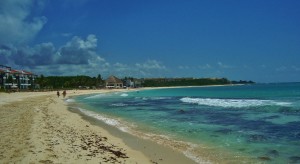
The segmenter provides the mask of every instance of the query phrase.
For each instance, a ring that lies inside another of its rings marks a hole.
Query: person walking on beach
[[[58,99],[60,95],[60,92],[58,90],[57,93]]]
[[[63,94],[63,98],[65,98],[66,94],[66,93],[65,89],[62,94]]]

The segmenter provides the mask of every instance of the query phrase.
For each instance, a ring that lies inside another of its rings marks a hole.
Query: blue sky
[[[154,0],[148,1],[142,0],[2,0],[0,4],[0,64],[11,66],[15,68],[29,70],[37,74],[52,75],[86,75],[95,76],[99,74],[105,77],[112,74],[122,77],[127,76],[146,77],[226,77],[232,80],[253,80],[259,82],[291,82],[300,81],[300,0],[253,0],[249,1],[231,0]]]

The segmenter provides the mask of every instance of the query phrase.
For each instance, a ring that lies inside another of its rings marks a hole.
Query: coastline
[[[0,151],[0,163],[29,163],[33,162],[48,163],[97,163],[101,162],[112,163],[118,162],[123,163],[172,163],[176,162],[185,163],[196,163],[180,153],[169,148],[125,133],[101,123],[69,110],[62,97],[58,98],[53,90],[52,92],[29,92],[7,93],[0,93],[0,112],[1,122],[0,127],[1,147],[5,148]],[[66,98],[86,94],[103,93],[121,91],[125,90],[68,90]]]
[[[136,139],[134,140],[144,140],[144,145],[146,141],[155,145],[165,145],[162,147],[167,147],[167,149],[175,151],[180,153],[177,155],[184,156],[180,158],[187,158],[194,161],[192,163],[240,163],[236,161],[240,161],[247,162],[255,163],[256,159],[239,154],[232,155],[234,154],[232,152],[225,149],[221,149],[212,145],[202,144],[196,145],[192,143],[188,142],[184,142],[180,139],[176,140],[171,139],[166,136],[153,134],[149,133],[145,133],[138,130],[137,131],[131,128],[130,127],[130,122],[122,121],[119,122],[118,118],[111,117],[109,116],[102,118],[102,116],[98,117],[97,113],[90,112],[89,110],[85,111],[85,107],[80,106],[79,109],[76,104],[74,112],[81,114],[83,118],[87,119],[91,122],[98,122],[95,124],[100,124],[101,127],[108,128],[111,133],[113,131],[114,135],[120,138],[125,138],[124,135],[128,135]],[[135,89],[125,90],[116,90],[122,92],[128,92],[140,90],[164,89],[175,88],[207,87],[238,86],[241,85],[214,85],[210,86],[189,86],[167,87],[152,87]],[[131,143],[127,140],[124,141],[132,147],[136,147],[137,145]],[[122,126],[107,125],[115,121]],[[128,131],[127,129],[129,126],[129,132],[122,132],[124,128]],[[146,155],[151,157],[151,153],[158,151],[152,151]],[[138,150],[143,150],[145,154],[145,150],[142,147],[139,147]],[[179,161],[175,160],[176,161],[170,163],[176,163]],[[157,148],[153,150],[161,150]],[[109,120],[108,122],[105,120]],[[157,163],[161,163],[160,161]]]
[[[224,87],[229,86],[227,87],[234,86],[242,86],[247,84],[225,84],[223,85],[209,85],[193,86],[175,86],[159,87],[145,87],[140,89],[144,90],[159,89],[165,89],[180,88],[200,88],[215,87]]]

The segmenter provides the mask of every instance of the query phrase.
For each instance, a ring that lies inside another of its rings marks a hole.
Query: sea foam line
[[[179,141],[171,139],[169,136],[159,134],[147,133],[139,131],[134,130],[136,126],[132,124],[133,125],[128,125],[115,119],[109,118],[91,111],[81,108],[78,107],[77,109],[84,114],[90,117],[94,118],[103,122],[106,124],[113,126],[124,132],[133,134],[134,135],[138,137],[141,137],[145,139],[153,140],[153,141],[158,143],[159,144],[165,144],[169,146],[179,150],[180,151],[187,157],[200,164],[201,163],[210,164],[210,162],[203,159],[194,154],[192,150],[196,147],[196,145],[188,142]],[[178,148],[183,146],[183,149]]]
[[[128,106],[127,104],[121,103],[113,103],[115,104],[111,104],[111,106],[119,107]]]
[[[128,132],[128,127],[123,124],[119,121],[115,119],[109,118],[104,116],[88,110],[86,110],[82,108],[77,108],[79,111],[88,116],[94,118],[103,122],[107,124],[115,127],[119,129],[124,132]]]
[[[227,107],[240,108],[246,107],[265,106],[273,105],[280,106],[290,106],[291,104],[292,103],[285,102],[281,102],[272,100],[268,100],[242,99],[221,99],[203,98],[194,98],[184,97],[179,100],[185,103],[188,103],[202,105],[218,107],[222,107],[229,108]]]
[[[66,99],[65,102],[70,103],[76,102],[75,99],[68,98],[70,99]]]
[[[127,97],[129,95],[127,93],[123,93],[119,96],[123,97]]]
[[[103,97],[107,94],[98,94],[96,95],[90,96],[83,99],[93,99]]]
[[[148,133],[143,133],[135,131],[135,135],[142,138],[151,140],[161,145],[165,145],[182,152],[186,157],[200,164],[211,164],[211,162],[202,158],[195,153],[194,151],[199,145],[191,143],[191,142],[176,140],[173,139],[169,136],[164,135],[160,134]]]

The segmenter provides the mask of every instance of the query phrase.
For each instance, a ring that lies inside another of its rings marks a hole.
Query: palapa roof
[[[107,78],[106,83],[123,83],[121,80],[114,76],[111,76]]]

